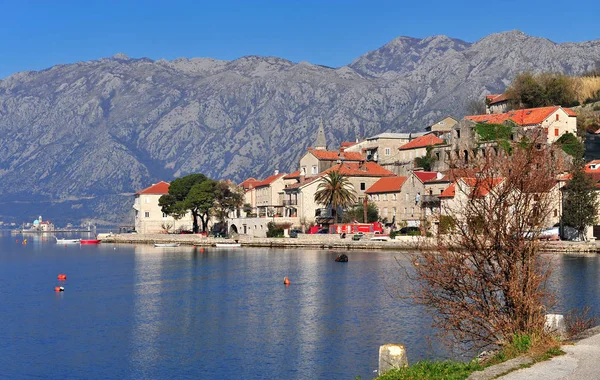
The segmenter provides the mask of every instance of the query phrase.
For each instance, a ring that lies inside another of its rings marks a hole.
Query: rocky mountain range
[[[41,214],[59,221],[95,220],[100,223],[131,223],[132,193],[160,180],[169,180],[193,172],[201,172],[213,178],[229,178],[239,182],[250,175],[261,179],[276,170],[285,171],[295,170],[300,157],[313,142],[320,120],[324,123],[329,146],[334,149],[339,142],[358,139],[388,131],[397,132],[417,131],[446,116],[463,117],[468,101],[482,100],[485,94],[502,92],[517,73],[551,71],[575,75],[593,69],[600,58],[600,40],[558,44],[548,40],[513,31],[488,36],[474,43],[437,35],[423,39],[400,37],[340,68],[332,68],[304,62],[296,63],[280,58],[249,56],[230,61],[202,58],[167,60],[134,59],[121,54],[99,60],[54,66],[46,70],[16,73],[0,81],[0,219],[22,221]]]

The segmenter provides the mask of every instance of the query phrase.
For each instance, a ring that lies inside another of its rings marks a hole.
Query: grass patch
[[[476,360],[469,363],[464,363],[452,361],[443,361],[439,362],[433,361],[421,361],[407,368],[395,369],[391,370],[377,378],[379,380],[406,380],[429,379],[438,379],[459,380],[466,379],[472,372],[484,369]]]
[[[524,364],[513,369],[526,368],[538,362],[549,360],[553,357],[565,354],[560,348],[561,343],[557,338],[543,334],[541,335],[515,334],[510,343],[505,346],[489,359],[482,363],[475,359],[468,363],[452,361],[424,361],[418,362],[408,368],[394,369],[376,378],[378,380],[401,380],[434,379],[454,380],[465,379],[473,372],[483,370],[488,367],[494,365],[510,360],[523,355],[526,355],[532,358],[532,362],[528,364]]]

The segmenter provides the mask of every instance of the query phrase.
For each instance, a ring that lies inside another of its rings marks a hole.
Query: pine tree
[[[583,161],[578,160],[572,173],[572,177],[563,190],[563,211],[562,220],[563,224],[575,228],[578,232],[580,239],[584,241],[587,227],[595,224],[596,220],[597,198],[595,188],[595,184],[591,177],[585,173],[584,168]]]

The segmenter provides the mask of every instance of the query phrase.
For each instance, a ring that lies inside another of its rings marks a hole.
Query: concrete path
[[[566,345],[562,347],[566,354],[552,359],[548,361],[538,363],[529,368],[521,369],[501,377],[499,379],[508,380],[541,379],[545,380],[564,379],[600,379],[600,329],[597,327],[587,332],[588,337],[578,341],[572,345]]]

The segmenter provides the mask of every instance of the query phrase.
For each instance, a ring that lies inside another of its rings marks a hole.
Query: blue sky
[[[368,51],[376,49],[398,36],[424,37],[441,34],[473,42],[491,33],[517,29],[534,36],[544,37],[556,42],[578,42],[600,38],[600,1],[583,0],[559,5],[549,1],[506,0],[498,1],[355,1],[278,0],[219,1],[149,0],[142,1],[84,0],[0,0],[0,79],[18,71],[43,69],[58,64],[97,59],[122,52],[131,57],[141,57],[173,59],[179,57],[211,57],[219,59],[233,59],[247,55],[265,55],[282,57],[296,62],[303,61],[335,67],[342,66]]]

